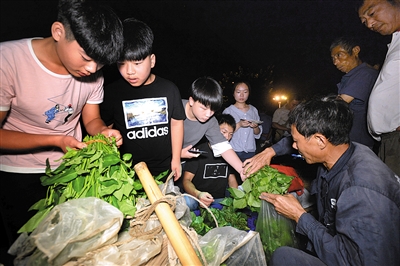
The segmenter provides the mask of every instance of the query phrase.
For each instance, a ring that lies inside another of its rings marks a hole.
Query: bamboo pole
[[[168,204],[163,202],[156,206],[155,211],[160,222],[180,261],[183,266],[202,265],[185,233],[181,227],[173,212]],[[146,163],[140,162],[133,167],[140,180],[149,199],[152,204],[163,197],[162,193],[148,169]]]

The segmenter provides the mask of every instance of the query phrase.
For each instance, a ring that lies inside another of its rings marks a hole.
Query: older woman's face
[[[365,0],[363,4],[359,9],[359,15],[361,22],[365,25],[371,30],[379,33],[382,35],[390,35],[396,31],[400,30],[400,3],[395,6],[385,0]]]

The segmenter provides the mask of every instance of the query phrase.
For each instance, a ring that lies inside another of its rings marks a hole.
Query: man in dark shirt
[[[361,49],[356,40],[350,37],[340,37],[332,42],[330,49],[333,64],[337,67],[337,69],[345,74],[337,85],[338,89],[338,96],[348,103],[353,113],[353,125],[350,134],[350,140],[363,144],[372,149],[374,145],[374,140],[368,131],[367,120],[367,111],[369,96],[374,85],[378,75],[378,71],[361,60],[359,56]]]
[[[309,164],[317,163],[321,165],[311,186],[311,194],[315,195],[318,215],[317,219],[303,209],[297,199],[290,194],[282,195],[263,193],[260,198],[269,202],[274,205],[277,212],[297,222],[296,231],[308,237],[309,241],[307,248],[308,253],[289,247],[280,247],[273,254],[269,265],[396,265],[400,260],[400,178],[369,149],[365,146],[354,142],[350,142],[349,133],[352,126],[352,113],[345,102],[340,99],[326,97],[321,99],[315,99],[299,105],[293,110],[289,117],[294,146]]]

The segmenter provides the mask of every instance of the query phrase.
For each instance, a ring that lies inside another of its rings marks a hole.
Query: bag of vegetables
[[[298,242],[297,238],[295,234],[295,229],[296,225],[294,221],[287,218],[277,213],[274,207],[271,203],[264,201],[261,202],[261,207],[256,224],[256,231],[260,233],[261,242],[262,242],[267,262],[271,257],[272,253],[279,247],[283,246],[298,247]]]
[[[256,231],[260,233],[260,236],[266,256],[268,262],[272,253],[277,247],[284,246],[288,246],[297,247],[297,240],[294,232],[295,226],[294,222],[279,214],[275,211],[274,206],[258,198],[262,192],[278,194],[283,194],[294,191],[299,194],[303,193],[304,184],[292,167],[278,165],[268,166],[268,164],[253,174],[247,179],[242,184],[243,191],[233,188],[229,188],[231,195],[234,199],[233,206],[238,209],[247,208],[254,212],[258,213],[256,224]]]

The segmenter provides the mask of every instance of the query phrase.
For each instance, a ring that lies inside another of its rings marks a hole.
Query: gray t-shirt
[[[228,149],[232,148],[228,142],[221,133],[220,130],[217,119],[213,116],[207,121],[203,123],[196,121],[189,120],[187,117],[184,121],[184,137],[183,148],[184,148],[190,145],[195,145],[205,136],[208,140],[213,148],[214,155],[219,155]],[[188,100],[182,100],[183,105],[184,109]],[[225,147],[221,149],[221,145]],[[217,147],[215,152],[214,148]]]

